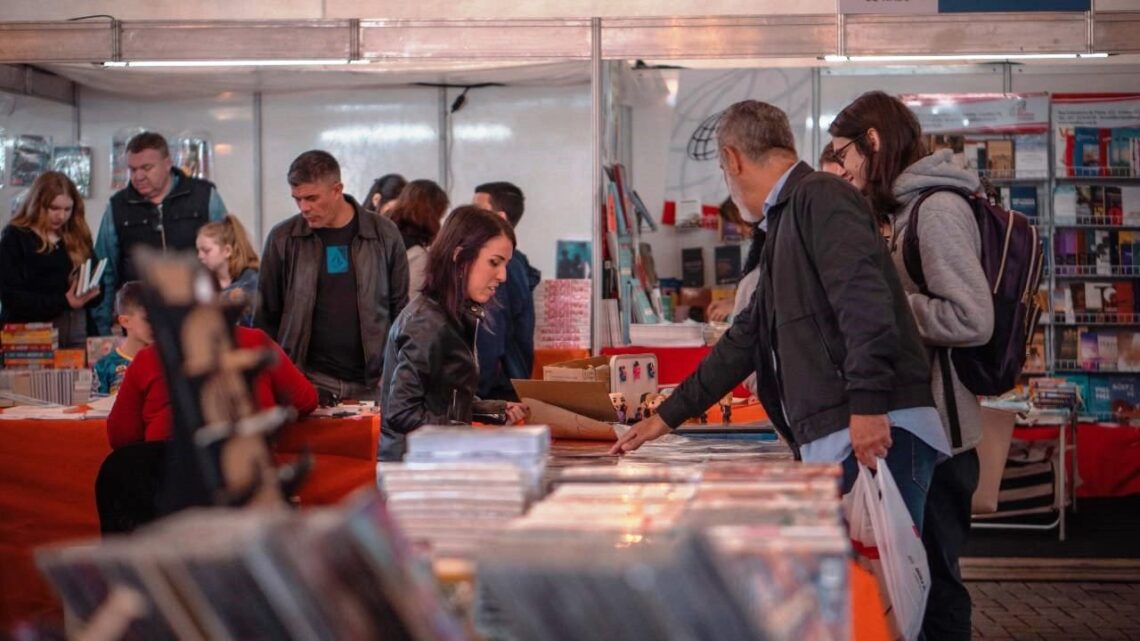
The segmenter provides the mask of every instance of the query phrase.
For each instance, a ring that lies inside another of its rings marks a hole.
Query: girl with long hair
[[[242,307],[239,325],[253,327],[253,310],[258,284],[259,259],[244,227],[236,216],[229,214],[223,220],[207,223],[199,230],[196,241],[198,258],[215,278],[221,291],[220,296],[222,302]]]
[[[84,202],[76,187],[67,176],[59,172],[50,171],[42,174],[34,181],[26,198],[8,225],[0,233],[0,323],[52,322],[59,331],[60,347],[83,346],[86,336],[86,318],[84,310],[100,300],[101,290],[97,287],[83,294],[77,294],[77,278],[81,267],[93,254],[92,236],[85,218]]]
[[[470,423],[476,414],[503,414],[509,423],[525,419],[527,411],[524,405],[502,401],[481,401],[476,396],[479,378],[475,349],[475,340],[483,315],[483,306],[491,300],[497,288],[507,280],[507,265],[515,248],[515,234],[510,224],[492,212],[473,206],[463,206],[454,210],[427,253],[423,294],[406,306],[391,327],[385,351],[381,393],[383,411],[380,459],[399,460],[404,455],[406,435],[418,427],[431,424]]]
[[[932,390],[952,457],[936,466],[927,495],[922,536],[931,568],[931,589],[922,631],[927,640],[969,640],[971,633],[971,601],[960,575],[958,559],[970,531],[971,500],[978,481],[979,464],[975,448],[981,438],[981,414],[978,399],[961,383],[948,356],[950,348],[984,345],[993,333],[994,315],[988,283],[981,265],[981,237],[972,207],[961,194],[945,191],[932,192],[921,205],[920,218],[913,210],[920,197],[932,189],[950,187],[976,194],[980,186],[978,175],[954,165],[952,152],[946,149],[927,154],[917,118],[900,100],[880,91],[865,93],[839,113],[830,126],[833,147],[851,182],[865,194],[886,230],[890,251],[920,333],[932,356]],[[902,248],[917,219],[920,255],[926,289],[919,289],[906,269]]]
[[[404,242],[409,266],[409,299],[413,300],[418,297],[424,284],[424,276],[427,258],[427,250],[439,232],[442,218],[447,211],[449,200],[445,191],[435,181],[420,179],[408,183],[391,209],[389,216],[400,232]]]

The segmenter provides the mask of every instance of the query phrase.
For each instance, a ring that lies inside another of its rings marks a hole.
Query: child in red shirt
[[[115,449],[134,443],[166,440],[172,437],[172,409],[159,355],[156,346],[151,345],[140,350],[128,368],[107,421],[108,436],[111,447]],[[253,392],[256,405],[260,409],[281,405],[292,406],[302,417],[309,414],[318,406],[318,397],[315,389],[275,342],[261,330],[237,326],[235,330],[235,341],[238,348],[271,348],[277,353],[277,361],[253,380]]]

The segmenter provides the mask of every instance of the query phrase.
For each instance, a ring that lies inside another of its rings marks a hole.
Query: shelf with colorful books
[[[1051,275],[1058,279],[1082,279],[1127,278],[1140,278],[1140,266],[1115,266],[1106,269],[1093,265],[1059,265],[1053,270]],[[1045,275],[1050,275],[1050,270],[1046,269]]]

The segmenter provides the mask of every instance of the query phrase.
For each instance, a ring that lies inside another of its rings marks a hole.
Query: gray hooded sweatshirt
[[[924,202],[919,222],[920,254],[930,296],[922,294],[907,272],[903,260],[903,246],[914,204],[923,191],[940,184],[978,191],[980,182],[976,174],[959,168],[952,163],[953,153],[949,150],[939,150],[908,167],[895,182],[893,192],[902,205],[900,213],[892,217],[891,254],[905,290],[922,339],[930,347],[965,347],[983,345],[991,338],[994,323],[992,303],[987,281],[980,262],[981,243],[979,230],[970,205],[960,196],[945,192],[932,195]],[[962,438],[961,446],[954,448],[954,454],[975,447],[981,439],[981,416],[978,398],[961,384],[954,373],[954,386]],[[932,390],[948,439],[952,442],[940,365],[932,351]]]

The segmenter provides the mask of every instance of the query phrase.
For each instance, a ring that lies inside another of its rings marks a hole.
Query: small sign
[[[1069,11],[1080,12],[1089,11],[1091,7],[1091,0],[1034,0],[1030,2],[1023,0],[938,0],[938,12],[943,13],[972,12],[1062,12]]]

